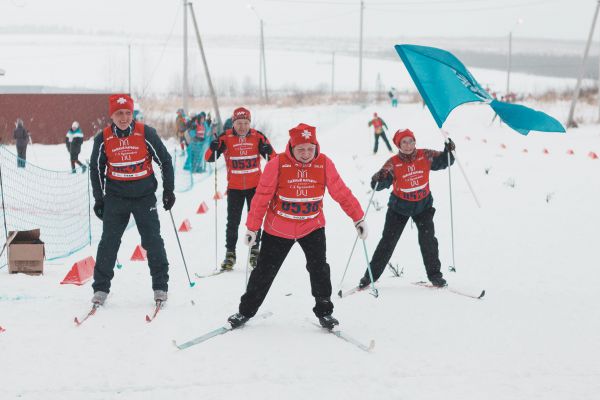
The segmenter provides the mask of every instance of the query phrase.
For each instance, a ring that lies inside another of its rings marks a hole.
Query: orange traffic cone
[[[594,152],[589,152],[588,157],[590,157],[592,159],[598,159],[598,155]]]
[[[548,149],[544,148],[543,150],[543,154],[547,154],[545,155],[549,154],[549,153]]]
[[[207,204],[203,201],[200,205],[198,209],[197,210],[197,214],[203,214],[207,212],[208,210],[208,208]]]
[[[63,284],[69,284],[82,285],[88,281],[93,275],[95,265],[95,261],[93,257],[90,256],[74,263],[71,269],[60,283]]]
[[[146,261],[146,257],[147,253],[145,249],[140,245],[137,245],[132,255],[130,260],[133,261]]]
[[[213,199],[215,200],[219,200],[223,198],[223,194],[222,196],[221,192],[218,191],[214,194]]]
[[[567,152],[568,155],[574,155],[574,151],[571,149],[570,148]]]
[[[191,224],[189,220],[190,219],[185,219],[179,228],[179,232],[189,232],[191,229]]]

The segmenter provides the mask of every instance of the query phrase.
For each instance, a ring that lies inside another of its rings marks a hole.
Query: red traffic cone
[[[179,228],[179,232],[189,232],[191,229],[191,224],[189,220],[190,219],[185,219]]]
[[[588,157],[592,159],[598,159],[598,155],[595,152],[591,151],[590,153],[589,151]]]
[[[132,255],[130,260],[133,261],[146,261],[146,256],[147,252],[146,251],[141,245],[137,245]]]
[[[222,196],[221,192],[218,191],[214,194],[213,199],[215,200],[219,200],[223,198],[223,194]]]
[[[574,151],[571,149],[570,148],[567,152],[568,155],[574,155]]]
[[[543,154],[547,154],[545,155],[549,154],[549,152],[547,148],[544,148],[543,150]]]
[[[0,326],[0,333],[1,333],[6,331],[6,329],[4,329],[4,328]]]
[[[197,214],[203,214],[207,212],[208,210],[208,208],[207,204],[203,201],[200,205],[198,209],[197,210]]]
[[[508,147],[506,145],[502,143],[500,146],[502,149],[506,149]]]
[[[71,269],[60,283],[63,284],[69,284],[82,285],[88,281],[93,275],[95,265],[95,261],[93,257],[90,256],[74,263]]]

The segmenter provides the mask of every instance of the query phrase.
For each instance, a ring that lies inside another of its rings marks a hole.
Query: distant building
[[[55,144],[64,142],[64,138],[73,121],[78,121],[86,139],[91,137],[109,122],[109,118],[107,114],[109,93],[101,93],[83,90],[68,90],[42,86],[0,86],[0,141],[5,144],[13,142],[12,135],[16,119],[20,117],[31,134],[34,143]]]

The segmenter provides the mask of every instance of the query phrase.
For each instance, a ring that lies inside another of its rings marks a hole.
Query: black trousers
[[[148,263],[152,279],[152,289],[168,291],[168,262],[163,240],[160,234],[160,224],[157,211],[156,196],[152,194],[137,198],[124,198],[108,194],[104,198],[103,231],[97,252],[96,263],[94,271],[94,281],[92,285],[94,292],[99,291],[109,292],[118,250],[120,246],[122,236],[128,224],[130,215],[133,214],[141,240],[141,245],[147,252]]]
[[[374,153],[377,153],[378,149],[378,145],[380,137],[383,140],[387,147],[389,151],[392,151],[392,149],[385,133],[385,132],[380,133],[382,134],[374,134],[375,137],[374,142]]]
[[[378,244],[370,263],[373,278],[376,282],[385,269],[393,253],[397,243],[410,217],[394,212],[392,209],[388,208],[381,240]],[[418,238],[419,244],[427,274],[430,279],[443,276],[440,271],[441,264],[439,259],[438,244],[435,234],[433,219],[435,212],[435,208],[431,207],[425,210],[421,213],[412,217],[418,229]],[[363,276],[369,278],[368,269]]]
[[[333,314],[333,304],[330,299],[332,291],[330,276],[330,268],[326,260],[326,241],[324,228],[320,228],[306,236],[297,240],[278,237],[264,232],[256,267],[251,273],[246,292],[241,298],[239,312],[248,317],[254,316],[264,300],[279,270],[293,245],[297,241],[300,245],[305,255],[307,263],[306,267],[310,276],[312,294],[315,298],[316,304],[313,311],[317,317]]]
[[[22,168],[26,167],[26,155],[27,145],[23,145],[25,146],[17,146],[17,153],[18,157],[17,162],[17,167]]]
[[[238,233],[244,204],[245,202],[248,210],[250,209],[252,199],[257,188],[243,190],[231,189],[227,189],[227,213],[226,236],[226,249],[235,253],[238,237]],[[256,244],[252,246],[254,249],[258,249],[261,235],[260,229],[257,234]]]

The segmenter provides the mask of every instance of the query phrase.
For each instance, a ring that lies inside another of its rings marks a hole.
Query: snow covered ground
[[[153,307],[149,272],[145,263],[128,261],[140,239],[135,229],[126,231],[118,257],[125,266],[116,272],[111,293],[105,306],[81,327],[74,327],[73,318],[87,312],[92,291],[89,283],[81,287],[58,284],[74,262],[96,252],[95,246],[46,267],[44,276],[9,275],[0,270],[0,325],[7,330],[0,337],[2,399],[277,399],[596,399],[600,388],[600,304],[595,300],[600,284],[596,243],[600,210],[597,205],[600,161],[587,158],[588,151],[600,152],[598,126],[588,126],[563,134],[532,133],[526,138],[500,124],[489,125],[493,114],[488,107],[472,105],[457,109],[444,127],[456,141],[458,158],[482,206],[478,208],[458,167],[452,168],[456,273],[446,271],[452,260],[447,170],[432,173],[431,184],[437,211],[435,219],[443,270],[451,286],[488,292],[481,301],[410,285],[425,278],[415,228],[408,224],[391,261],[404,269],[404,277],[394,278],[387,270],[378,283],[379,299],[363,292],[334,302],[341,329],[362,341],[376,340],[375,350],[369,355],[315,327],[308,276],[302,251],[295,245],[282,268],[261,310],[274,312],[268,320],[252,320],[244,328],[180,352],[170,340],[186,341],[221,325],[235,311],[244,288],[246,249],[238,243],[238,264],[233,272],[202,280],[189,287],[168,213],[161,212],[162,231],[171,264],[170,298],[167,306],[150,325],[143,318]],[[255,116],[268,122],[276,151],[284,150],[288,128],[302,121],[317,126],[322,150],[336,162],[338,170],[364,206],[368,202],[370,177],[391,154],[381,147],[378,155],[372,155],[372,133],[366,123],[376,110],[392,130],[407,126],[415,132],[418,146],[442,149],[442,138],[427,110],[417,105],[401,105],[397,110],[383,104],[366,106],[335,106],[286,109],[252,109]],[[173,213],[177,224],[189,217],[193,231],[180,234],[190,272],[208,273],[224,255],[225,200],[218,201],[218,257],[215,261],[215,205],[212,199],[214,181],[210,177],[197,184],[192,191],[179,194]],[[336,292],[355,234],[351,222],[328,196],[324,206],[327,218],[328,256]],[[371,254],[380,238],[389,191],[377,192],[374,200],[384,208],[369,210],[367,248]],[[364,254],[356,250],[343,288],[355,286],[365,267]],[[36,154],[46,167],[64,167],[64,157],[56,158],[55,146],[36,145]],[[564,121],[567,109],[560,105],[547,111]],[[194,212],[203,200],[209,204],[208,214],[198,215]],[[224,173],[219,174],[219,190],[225,190]],[[82,155],[86,159],[92,147],[87,142]]]

